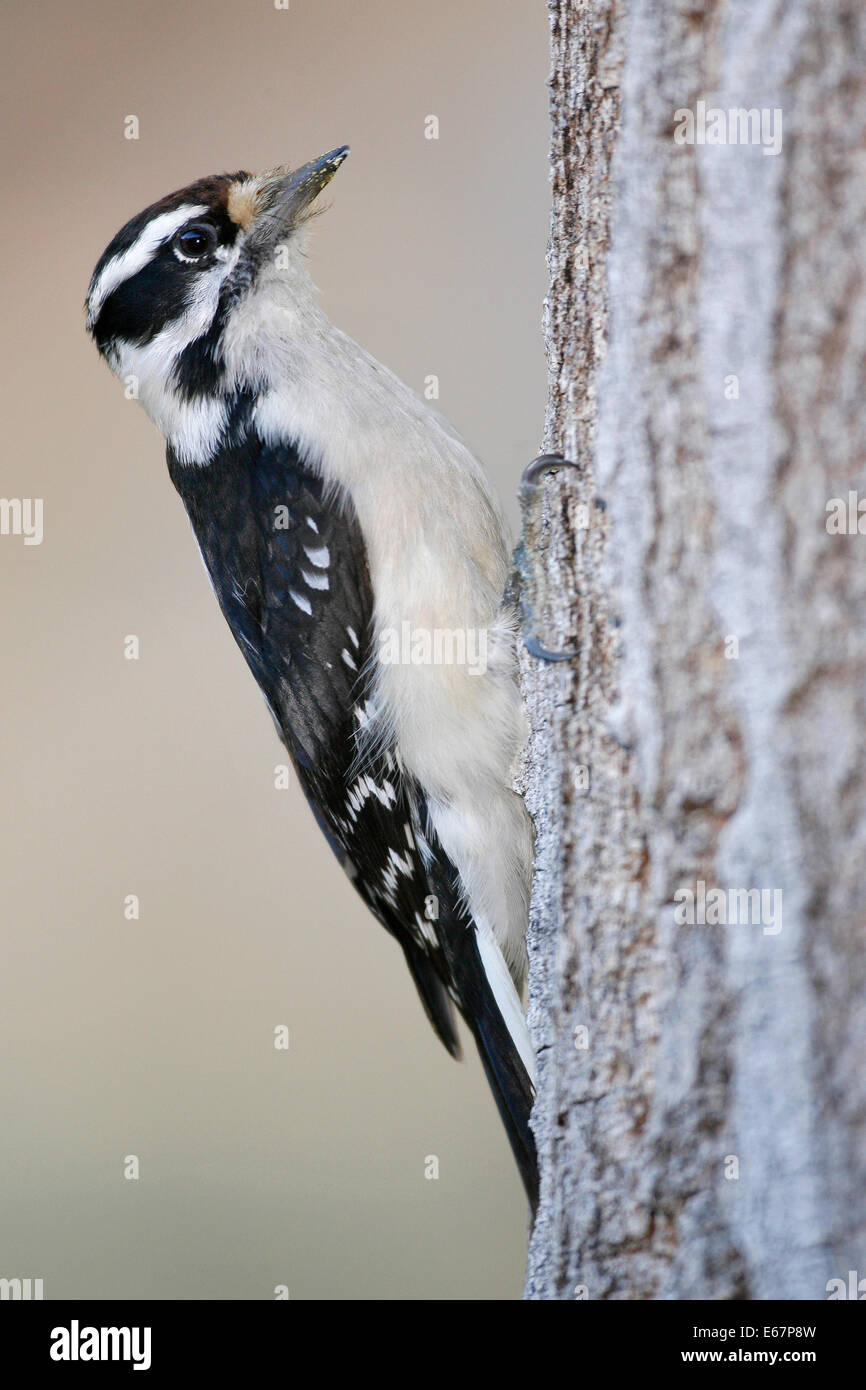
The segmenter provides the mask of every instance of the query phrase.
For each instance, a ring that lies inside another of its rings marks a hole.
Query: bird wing
[[[205,469],[179,468],[169,449],[169,469],[186,505],[220,605],[266,699],[320,827],[362,898],[401,946],[429,1020],[450,1053],[460,1055],[451,1002],[456,1003],[473,1032],[527,1186],[535,1182],[535,1157],[527,1122],[533,1092],[488,981],[458,875],[431,827],[422,790],[401,764],[398,748],[369,733],[375,726],[373,596],[363,535],[349,498],[339,494],[288,444],[269,446],[250,435],[242,444],[220,452]]]

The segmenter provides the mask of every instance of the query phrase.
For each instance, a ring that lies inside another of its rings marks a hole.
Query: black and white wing
[[[203,469],[180,468],[169,449],[169,468],[185,503],[221,608],[267,701],[320,827],[364,901],[400,944],[431,1024],[451,1054],[460,1054],[451,1002],[456,1004],[474,1034],[532,1202],[537,1196],[536,1161],[528,1121],[533,1089],[485,975],[473,922],[464,904],[459,877],[431,828],[422,789],[401,767],[398,750],[368,735],[373,710],[373,597],[363,537],[350,501],[340,496],[289,445],[269,446],[249,435],[241,446],[222,451]]]

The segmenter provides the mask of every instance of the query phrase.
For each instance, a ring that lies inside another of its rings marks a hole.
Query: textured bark
[[[580,472],[559,472],[525,508],[522,587],[538,637],[552,648],[575,642],[579,656],[558,666],[524,658],[525,697],[533,730],[523,784],[538,835],[531,935],[530,1017],[542,1063],[534,1121],[542,1171],[542,1205],[530,1248],[528,1298],[824,1299],[828,1279],[866,1274],[866,998],[863,879],[866,874],[866,536],[828,533],[826,501],[866,489],[864,229],[866,221],[866,11],[859,0],[556,0],[551,6],[553,207],[546,331],[551,386],[544,446],[579,462]],[[715,107],[782,108],[783,151],[773,158],[755,147],[677,145],[674,113],[702,101]],[[720,890],[781,890],[782,924],[677,925],[674,894],[702,882]]]

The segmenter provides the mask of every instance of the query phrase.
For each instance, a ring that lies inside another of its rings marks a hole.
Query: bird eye
[[[213,252],[217,245],[217,236],[215,230],[209,224],[194,224],[183,229],[175,236],[173,244],[174,248],[184,259],[191,260],[199,259]]]

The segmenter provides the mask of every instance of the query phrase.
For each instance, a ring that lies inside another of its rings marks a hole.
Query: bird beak
[[[341,146],[289,173],[281,172],[268,178],[261,191],[258,211],[249,239],[260,249],[272,247],[281,237],[292,230],[332,178],[349,153],[349,146]]]

